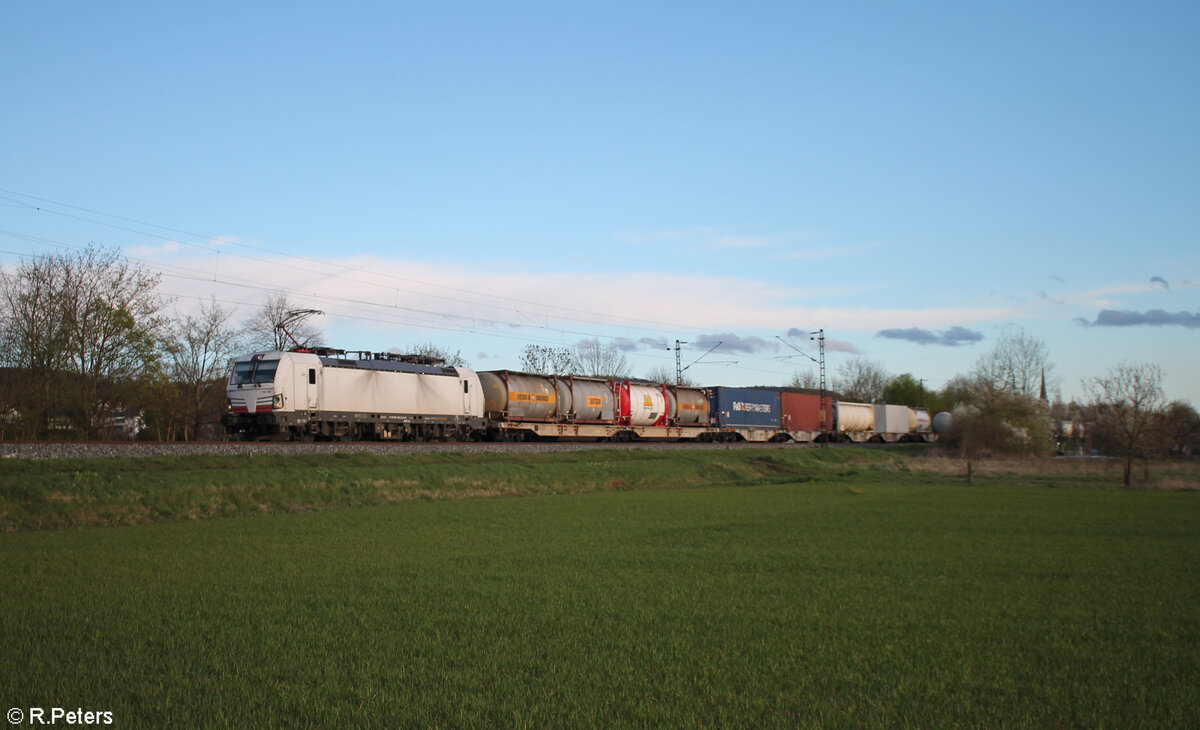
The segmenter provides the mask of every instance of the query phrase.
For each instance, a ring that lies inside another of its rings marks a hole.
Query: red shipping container
[[[832,433],[833,429],[832,397],[827,395],[825,399],[825,427],[821,428],[821,396],[814,394],[787,392],[781,392],[781,406],[783,417],[783,429],[788,430],[821,431]]]

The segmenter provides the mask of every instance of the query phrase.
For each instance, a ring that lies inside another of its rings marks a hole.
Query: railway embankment
[[[109,526],[351,508],[418,500],[463,499],[573,494],[611,490],[644,490],[795,485],[817,482],[843,485],[851,493],[883,484],[890,488],[939,484],[965,484],[963,462],[930,448],[813,448],[780,446],[662,445],[646,448],[624,445],[545,444],[311,445],[270,444],[148,445],[24,445],[38,455],[31,457],[9,444],[0,468],[0,532]],[[976,468],[974,488],[1019,483],[1050,488],[1111,488],[1119,484],[1113,461],[1041,460],[996,460]],[[1143,488],[1200,489],[1200,468],[1190,462],[1157,466]]]

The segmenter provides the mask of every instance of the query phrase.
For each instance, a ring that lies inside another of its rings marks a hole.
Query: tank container
[[[840,401],[835,401],[836,428],[839,433],[864,432],[873,430],[875,413],[873,405],[869,404]]]

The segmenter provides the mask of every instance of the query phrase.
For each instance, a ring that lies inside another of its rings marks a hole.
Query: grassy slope
[[[908,472],[908,458],[850,450],[792,450],[650,451],[607,450],[513,454],[473,453],[381,456],[364,453],[343,453],[330,455],[194,457],[36,461],[10,459],[0,466],[0,531],[148,523],[173,520],[376,505],[399,501],[572,493],[617,489],[646,489],[755,484],[812,479],[824,475]]]
[[[751,451],[665,457],[586,453],[488,461],[494,485],[476,488],[469,467],[348,461],[349,476],[367,485],[381,479],[428,496],[440,489],[548,493],[524,499],[422,500],[356,509],[114,528],[0,535],[0,697],[16,705],[112,710],[119,726],[332,726],[568,726],[1179,727],[1199,723],[1200,494],[1013,487],[966,488],[937,475],[913,475],[891,456],[837,454],[778,458]],[[688,486],[701,476],[749,486],[641,491],[642,486]],[[201,464],[205,482],[221,469]]]

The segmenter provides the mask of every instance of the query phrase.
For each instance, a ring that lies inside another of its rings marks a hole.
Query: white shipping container
[[[875,424],[873,429],[877,433],[902,434],[910,433],[910,409],[906,406],[875,404],[874,409]]]

